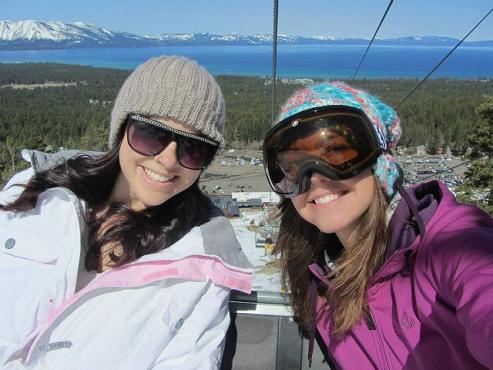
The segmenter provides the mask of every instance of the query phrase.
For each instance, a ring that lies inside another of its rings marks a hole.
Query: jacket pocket
[[[3,254],[31,261],[47,264],[54,263],[58,258],[60,250],[60,241],[54,236],[40,230],[23,227],[19,227],[13,220],[11,225],[3,230],[0,235],[0,250]]]
[[[44,320],[52,308],[55,296],[48,287],[52,284],[61,243],[58,239],[36,227],[30,228],[31,225],[25,219],[16,217],[9,220],[5,217],[5,212],[0,212],[0,291],[2,295],[0,302],[0,310],[2,317],[0,321],[0,341],[5,340],[9,342],[20,343],[34,330],[39,323]]]

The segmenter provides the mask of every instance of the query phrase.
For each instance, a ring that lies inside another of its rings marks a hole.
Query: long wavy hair
[[[280,254],[283,280],[290,289],[292,306],[303,334],[307,335],[312,323],[312,296],[308,294],[312,276],[307,267],[312,263],[325,264],[325,252],[335,265],[326,275],[330,282],[330,288],[320,284],[317,291],[319,295],[325,297],[332,320],[332,329],[335,337],[342,337],[360,320],[369,314],[366,296],[372,278],[384,261],[388,237],[385,216],[388,203],[374,175],[374,200],[366,211],[362,214],[356,227],[349,238],[349,247],[344,248],[335,234],[326,234],[321,232],[313,225],[301,218],[289,199],[282,199],[277,216],[281,218],[279,233],[274,252]]]
[[[87,224],[88,238],[86,249],[85,267],[89,271],[94,270],[102,272],[101,256],[103,247],[119,246],[118,253],[110,252],[109,256],[114,267],[133,261],[144,255],[157,252],[168,247],[185,235],[190,229],[208,221],[211,216],[211,203],[198,187],[198,180],[188,188],[160,205],[136,212],[124,204],[115,202],[105,207],[120,171],[119,158],[119,150],[124,134],[124,124],[118,135],[118,145],[101,156],[78,155],[49,170],[37,173],[24,187],[22,194],[13,202],[6,205],[0,205],[0,210],[18,212],[27,211],[36,207],[37,200],[40,194],[49,188],[60,187],[67,188],[86,203],[86,211],[84,218]]]

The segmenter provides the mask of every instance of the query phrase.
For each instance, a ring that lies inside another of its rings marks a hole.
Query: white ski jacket
[[[252,284],[250,268],[228,221],[220,216],[199,227],[194,228],[180,240],[165,250],[141,258],[126,265],[106,271],[79,291],[75,292],[81,247],[84,239],[83,202],[67,189],[53,188],[41,194],[34,209],[23,213],[0,212],[0,369],[82,370],[115,369],[218,369],[221,362],[224,337],[229,325],[228,299],[231,288],[250,293]],[[23,188],[9,185],[25,181],[34,173],[31,168],[14,177],[0,194],[0,203],[4,203],[18,196]]]

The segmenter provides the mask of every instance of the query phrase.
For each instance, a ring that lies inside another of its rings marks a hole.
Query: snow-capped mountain
[[[0,50],[79,48],[104,47],[144,47],[174,45],[268,45],[272,43],[272,34],[260,34],[252,35],[197,33],[183,34],[139,35],[122,32],[115,32],[95,25],[82,22],[66,23],[56,21],[44,22],[33,20],[11,21],[0,21]],[[339,44],[368,45],[368,39],[339,39],[328,36],[298,36],[278,35],[278,44]],[[388,45],[454,45],[459,41],[452,38],[431,36],[415,37],[411,36],[393,39],[377,39],[373,44]],[[478,46],[493,46],[493,40],[466,44]]]
[[[7,41],[22,40],[49,40],[53,41],[72,40],[87,40],[85,39],[96,40],[101,39],[108,40],[115,36],[115,33],[97,26],[80,22],[76,22],[71,24],[63,23],[58,21],[42,22],[30,20],[24,21],[0,21],[0,39]]]
[[[114,46],[118,47],[133,46],[140,46],[140,39],[145,40],[147,38],[127,33],[115,32],[98,26],[82,22],[66,23],[57,21],[43,22],[34,20],[12,21],[0,21],[0,49],[42,49],[63,48],[86,47],[107,47]],[[146,46],[144,42],[142,46]]]
[[[108,40],[116,35],[115,33],[100,27],[94,25],[81,22],[70,23],[54,22],[41,22],[30,20],[25,21],[17,21],[13,22],[5,21],[0,21],[0,35],[2,40],[10,41],[22,39],[25,40],[46,40],[59,41],[72,39],[77,40],[92,39],[90,40],[104,39]]]

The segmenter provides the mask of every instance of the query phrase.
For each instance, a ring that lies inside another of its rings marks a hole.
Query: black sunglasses
[[[182,167],[195,170],[201,170],[207,167],[212,161],[219,146],[219,143],[201,136],[179,130],[157,121],[149,118],[134,114],[130,114],[128,118],[126,127],[128,144],[132,149],[140,154],[147,156],[155,156],[161,152],[173,141],[177,143],[177,147],[176,154],[178,162]]]

